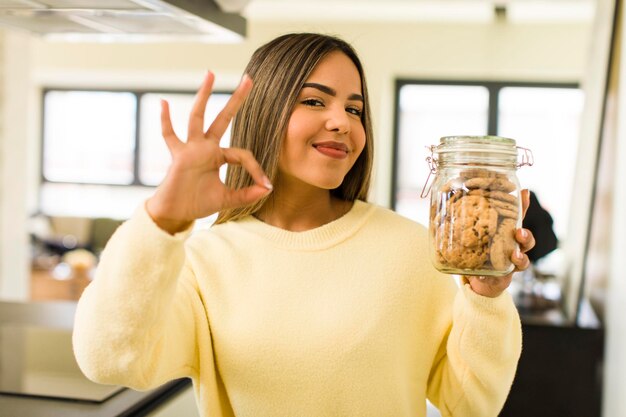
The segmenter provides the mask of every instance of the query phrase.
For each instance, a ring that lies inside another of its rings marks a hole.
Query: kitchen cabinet
[[[523,336],[523,348],[515,379],[509,397],[499,417],[601,417],[604,339],[604,329],[595,317],[588,317],[592,313],[586,307],[583,314],[576,323],[568,323],[561,312],[555,310],[538,316],[521,312]]]

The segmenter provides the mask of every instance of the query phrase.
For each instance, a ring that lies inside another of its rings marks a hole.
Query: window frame
[[[140,123],[142,110],[141,97],[147,94],[160,94],[165,95],[174,94],[195,96],[197,91],[191,90],[169,89],[148,89],[107,88],[71,87],[58,87],[46,86],[41,89],[41,102],[40,125],[39,144],[40,148],[39,163],[39,187],[46,183],[57,184],[71,184],[110,187],[140,187],[155,188],[154,185],[143,183],[140,179],[139,171],[140,167],[141,144],[140,143],[141,127]],[[44,174],[45,146],[44,147],[46,100],[46,94],[49,92],[58,92],[67,92],[124,93],[129,93],[134,95],[137,103],[135,119],[133,166],[133,181],[127,184],[94,182],[86,182],[58,181],[47,179]],[[213,90],[211,94],[225,94],[232,95],[234,90]],[[37,205],[40,206],[39,200]]]

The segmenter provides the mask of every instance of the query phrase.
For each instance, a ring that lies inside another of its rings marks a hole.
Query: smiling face
[[[361,114],[364,108],[359,72],[353,62],[344,53],[336,51],[329,54],[320,61],[305,82],[297,98],[288,126],[278,163],[280,182],[284,185],[309,186],[327,190],[333,189],[338,187],[361,153],[365,145],[365,130],[361,120]]]

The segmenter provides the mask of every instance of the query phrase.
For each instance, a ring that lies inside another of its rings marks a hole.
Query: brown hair
[[[281,36],[260,47],[253,55],[246,69],[246,73],[252,78],[254,85],[249,95],[233,120],[231,139],[231,146],[250,150],[258,161],[271,182],[275,182],[278,172],[278,160],[291,115],[302,86],[320,60],[331,52],[340,51],[350,58],[359,72],[364,100],[364,107],[361,118],[366,138],[365,147],[339,187],[330,191],[334,196],[347,201],[361,200],[365,201],[368,193],[373,162],[373,139],[368,95],[364,72],[360,61],[353,48],[346,42],[333,36],[311,33],[294,33]],[[272,194],[251,205],[220,211],[215,224],[238,219],[257,212]],[[231,188],[240,189],[254,184],[252,177],[240,166],[229,164],[225,184]]]

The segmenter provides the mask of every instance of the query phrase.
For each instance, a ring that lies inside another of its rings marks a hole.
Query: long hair
[[[272,183],[277,179],[279,156],[292,112],[303,84],[320,61],[331,52],[340,51],[350,58],[360,74],[364,107],[361,118],[365,133],[365,147],[338,188],[331,190],[332,195],[347,201],[366,200],[369,188],[373,161],[373,140],[368,93],[362,64],[353,48],[346,42],[333,36],[311,33],[293,33],[278,37],[256,50],[246,68],[246,72],[253,80],[253,87],[246,100],[234,118],[231,135],[231,146],[250,150]],[[251,205],[220,211],[215,224],[238,219],[257,212],[272,194]],[[252,178],[240,165],[229,165],[227,170],[226,185],[236,190],[255,184]]]

